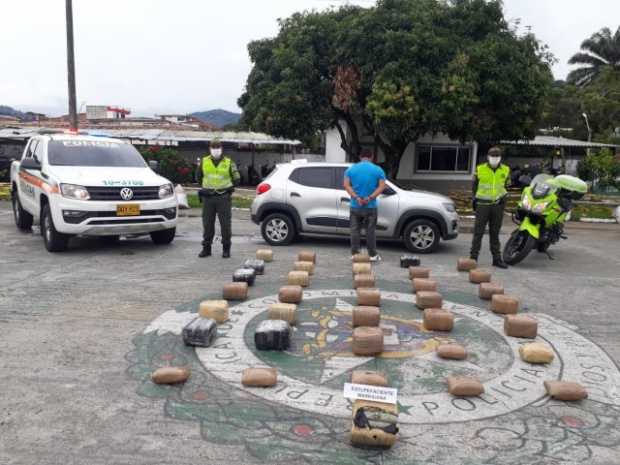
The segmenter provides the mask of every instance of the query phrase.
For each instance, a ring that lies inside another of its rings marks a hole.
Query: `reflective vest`
[[[496,202],[507,195],[506,182],[510,174],[510,169],[508,166],[501,164],[497,169],[493,170],[487,162],[478,166],[476,173],[478,181],[478,187],[476,193],[476,199],[491,202]]]
[[[211,156],[203,158],[202,165],[203,176],[202,185],[203,188],[217,191],[223,191],[232,187],[233,187],[233,181],[231,177],[231,161],[229,158],[223,157],[216,167],[214,163]]]

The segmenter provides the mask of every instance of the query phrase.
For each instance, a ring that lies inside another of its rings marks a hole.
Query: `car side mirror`
[[[382,195],[387,196],[392,196],[396,194],[396,191],[390,187],[388,186],[387,186],[382,193]]]
[[[149,160],[148,163],[150,169],[156,172],[159,170],[159,162],[155,160]]]
[[[38,161],[33,158],[25,158],[20,164],[20,168],[24,169],[35,170],[41,170],[41,165]]]

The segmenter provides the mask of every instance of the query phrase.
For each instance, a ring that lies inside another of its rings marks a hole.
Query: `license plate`
[[[116,212],[116,216],[140,216],[140,204],[124,204],[122,205],[117,205]]]

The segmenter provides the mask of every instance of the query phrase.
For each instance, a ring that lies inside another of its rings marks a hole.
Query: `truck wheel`
[[[166,245],[170,244],[173,240],[175,236],[176,232],[176,228],[172,228],[164,230],[157,231],[150,233],[151,238],[154,244],[159,245]]]
[[[23,231],[30,231],[33,223],[33,216],[29,213],[23,209],[18,194],[15,189],[12,194],[12,205],[14,217],[17,228]]]
[[[281,213],[274,213],[267,216],[261,223],[261,233],[264,240],[269,244],[275,246],[285,246],[291,244],[297,234],[292,220],[288,215]]]
[[[438,228],[432,220],[423,219],[419,219],[413,221],[406,226],[403,233],[403,241],[408,250],[412,252],[425,254],[434,252],[438,248],[440,240],[440,233]]]
[[[70,236],[57,231],[54,225],[50,207],[47,203],[42,210],[41,221],[41,231],[46,249],[50,252],[59,252],[64,251],[67,249]]]

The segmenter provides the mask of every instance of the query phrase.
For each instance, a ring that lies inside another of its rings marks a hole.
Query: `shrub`
[[[147,162],[153,160],[159,162],[159,174],[168,179],[175,184],[184,184],[191,183],[194,168],[190,162],[189,162],[175,150],[170,148],[164,148],[157,146],[141,148],[140,152]]]

